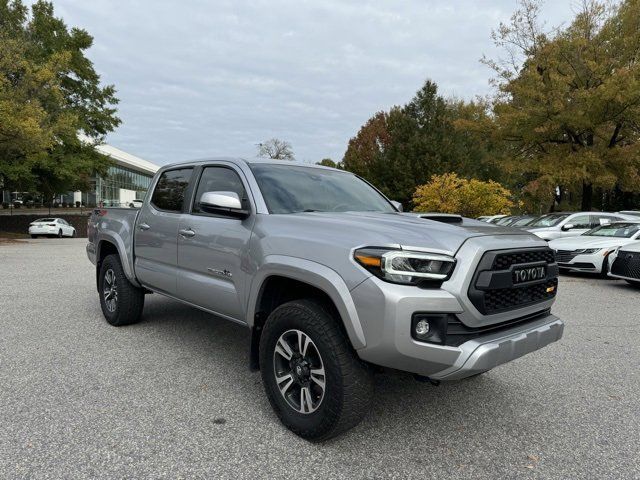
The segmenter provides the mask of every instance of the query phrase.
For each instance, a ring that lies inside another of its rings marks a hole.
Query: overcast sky
[[[112,145],[159,164],[210,156],[256,156],[256,144],[273,136],[289,141],[298,160],[314,162],[326,157],[341,160],[349,140],[374,112],[407,102],[427,78],[437,81],[442,93],[468,99],[489,93],[490,70],[478,62],[483,53],[494,57],[496,52],[489,37],[492,28],[509,18],[516,5],[516,0],[483,1],[429,0],[414,1],[260,0],[174,1],[53,0],[57,15],[63,17],[68,25],[86,28],[96,41],[88,54],[105,82],[115,84],[121,101],[118,111],[124,123],[106,139]],[[550,0],[543,12],[552,26],[569,21],[576,0]]]

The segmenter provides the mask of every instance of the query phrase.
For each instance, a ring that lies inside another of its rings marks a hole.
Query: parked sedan
[[[636,287],[640,287],[640,242],[635,242],[622,246],[611,253],[609,260],[610,271],[608,276],[615,278],[623,279]]]
[[[608,263],[607,259],[610,253],[618,247],[632,243],[640,238],[640,222],[625,221],[597,227],[580,236],[553,240],[549,242],[549,247],[556,251],[556,258],[560,269],[575,271],[599,273],[606,275],[608,270]]]
[[[32,238],[45,235],[48,236],[54,236],[61,237],[65,236],[70,237],[75,237],[76,231],[74,227],[70,225],[67,221],[61,218],[42,218],[36,220],[29,225],[29,233]]]
[[[548,241],[559,238],[574,237],[581,235],[595,227],[612,223],[612,222],[633,219],[622,214],[615,214],[603,212],[559,212],[544,215],[527,225],[526,229],[541,238]]]

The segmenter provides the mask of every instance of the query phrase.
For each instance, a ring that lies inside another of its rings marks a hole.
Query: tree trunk
[[[593,188],[593,184],[588,184],[583,182],[582,194],[581,205],[581,211],[591,211],[592,207]]]

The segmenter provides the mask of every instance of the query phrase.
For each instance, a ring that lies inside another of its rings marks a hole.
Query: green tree
[[[84,54],[94,41],[86,31],[76,28],[69,29],[62,20],[54,16],[53,6],[50,2],[38,1],[31,6],[31,13],[20,0],[0,0],[0,172],[5,188],[41,191],[49,202],[55,193],[85,188],[91,175],[97,172],[104,173],[110,162],[109,158],[95,151],[94,146],[103,141],[104,135],[121,123],[115,114],[116,99],[114,86],[100,86],[100,78]]]
[[[388,196],[404,203],[410,203],[416,186],[427,182],[431,175],[454,171],[461,175],[482,178],[491,178],[498,175],[499,170],[493,163],[488,137],[475,129],[478,118],[488,117],[489,111],[485,102],[464,102],[439,96],[435,82],[427,81],[410,102],[402,107],[393,107],[387,112],[379,112],[369,119],[350,141],[342,163],[344,168],[362,176],[376,185]]]
[[[334,168],[341,168],[340,164],[335,162],[330,158],[325,158],[315,164],[319,165]]]
[[[455,213],[470,217],[475,217],[483,215],[506,214],[510,213],[515,204],[512,200],[512,193],[507,189],[495,181],[483,181],[476,179],[467,180],[454,173],[448,173],[441,175],[433,175],[428,183],[417,187],[413,197],[415,211],[449,213]]]
[[[504,49],[506,60],[485,60],[497,73],[496,83],[498,91],[494,106],[496,134],[507,146],[512,158],[511,169],[528,180],[528,191],[541,190],[547,198],[551,186],[560,185],[560,191],[581,197],[581,209],[591,211],[595,193],[614,189],[624,192],[640,192],[640,23],[640,0],[627,0],[619,4],[585,1],[573,21],[565,28],[545,32],[539,19],[540,2],[536,0],[522,0],[520,9],[515,13],[508,24],[502,24],[494,34],[495,43]]]

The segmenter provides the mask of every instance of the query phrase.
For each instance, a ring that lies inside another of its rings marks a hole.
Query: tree
[[[454,171],[464,176],[491,178],[499,175],[499,169],[493,163],[489,141],[491,137],[468,127],[477,125],[476,119],[487,117],[489,112],[486,102],[466,102],[444,98],[437,93],[437,84],[427,80],[411,101],[402,107],[394,106],[387,112],[378,112],[363,125],[355,137],[350,140],[342,163],[344,168],[365,178],[377,186],[388,196],[404,203],[410,203],[416,186],[427,182],[432,175]]]
[[[442,175],[434,175],[428,183],[417,187],[413,197],[413,201],[415,205],[415,211],[425,211],[447,213],[455,213],[470,217],[477,217],[482,215],[509,214],[515,205],[511,199],[512,195],[510,191],[495,181],[481,181],[477,179],[468,180],[460,177],[454,173],[447,173]]]
[[[493,38],[506,53],[506,60],[484,60],[497,74],[495,81],[498,91],[494,104],[495,132],[512,153],[512,169],[530,180],[529,190],[534,191],[542,185],[547,193],[550,185],[559,185],[561,192],[578,193],[581,197],[581,209],[592,210],[595,190],[602,192],[615,189],[625,192],[639,192],[640,188],[640,38],[639,30],[640,0],[627,0],[618,5],[585,0],[570,26],[550,32],[543,29],[539,18],[540,2],[536,0],[522,0],[520,9],[512,16],[510,23],[500,25]]]
[[[62,20],[55,17],[52,4],[41,0],[32,5],[30,13],[20,0],[0,0],[0,174],[7,189],[41,191],[49,202],[55,193],[87,187],[88,179],[96,172],[104,173],[110,163],[109,158],[95,151],[94,146],[103,141],[104,135],[121,123],[115,114],[116,99],[114,86],[100,86],[100,78],[84,54],[94,40],[85,30],[74,28],[68,29]],[[85,140],[80,140],[80,133]]]
[[[333,161],[333,160],[329,158],[325,158],[315,164],[325,166],[333,168],[341,168],[341,165]]]
[[[272,138],[258,145],[258,157],[283,160],[295,160],[291,145],[289,142],[275,138]]]

